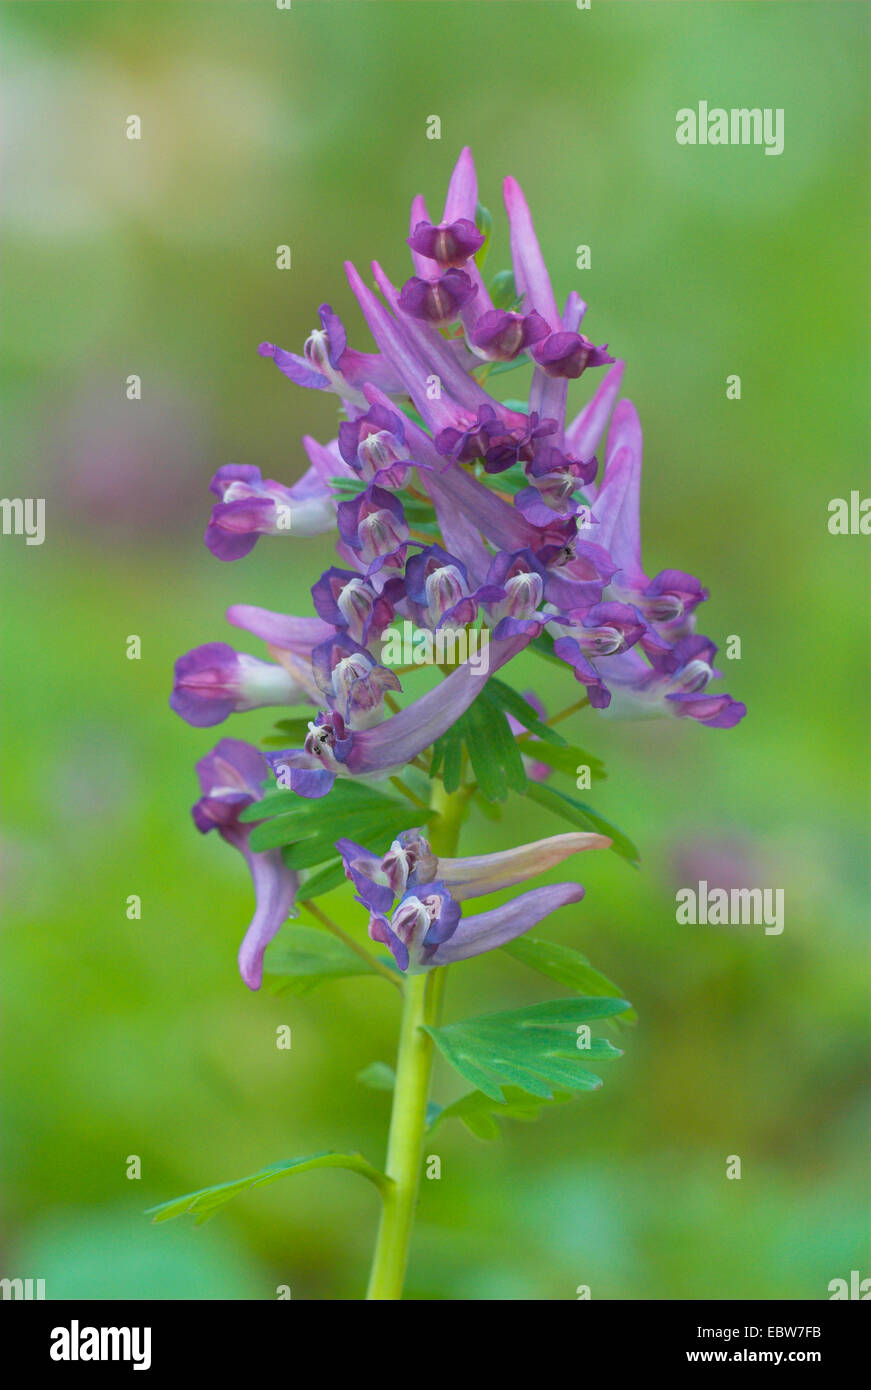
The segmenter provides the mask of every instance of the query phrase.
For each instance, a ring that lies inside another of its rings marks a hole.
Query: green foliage
[[[302,901],[309,900],[326,893],[347,882],[342,861],[337,857],[333,862],[308,874],[300,889],[298,897]]]
[[[377,973],[363,958],[350,949],[337,937],[324,930],[296,925],[284,927],[267,950],[264,960],[264,968],[271,978],[269,982],[272,993],[290,992],[298,995],[305,995],[325,980]]]
[[[613,851],[637,868],[639,853],[634,844],[620,829],[586,804],[567,794],[547,785],[530,781],[526,793],[529,798],[563,818],[576,828],[596,832],[611,838]]]
[[[483,269],[490,247],[494,222],[492,215],[488,209],[479,202],[476,209],[475,222],[478,231],[484,235],[484,243],[475,254],[474,259],[479,271]]]
[[[389,1178],[371,1165],[359,1154],[341,1154],[327,1151],[316,1154],[287,1160],[262,1169],[244,1178],[195,1191],[148,1209],[146,1214],[152,1216],[152,1223],[161,1223],[186,1214],[195,1215],[195,1224],[202,1225],[221,1207],[238,1195],[251,1189],[269,1184],[291,1174],[324,1167],[344,1168],[360,1173],[382,1189],[389,1183]]]
[[[504,269],[493,276],[489,286],[489,292],[491,300],[495,308],[510,311],[515,310],[520,301],[517,291],[513,270]],[[528,410],[528,406],[524,406],[524,411]]]
[[[459,789],[462,771],[462,755],[465,748],[481,796],[489,802],[504,801],[510,789],[522,794],[526,791],[527,782],[521,755],[505,715],[490,693],[489,682],[462,716],[434,745],[430,775],[434,776],[440,771],[447,793]]]
[[[487,1141],[499,1140],[502,1131],[495,1120],[509,1118],[530,1122],[536,1119],[543,1108],[570,1101],[573,1097],[569,1092],[555,1092],[550,1100],[543,1097],[531,1096],[520,1088],[506,1085],[504,1089],[504,1102],[500,1102],[477,1090],[468,1093],[438,1112],[430,1124],[428,1133],[432,1133],[443,1120],[459,1119],[475,1137]]]
[[[494,677],[488,681],[487,690],[492,701],[523,725],[528,732],[539,740],[533,745],[531,739],[527,740],[522,737],[519,746],[522,753],[535,758],[553,768],[565,772],[574,777],[578,766],[584,764],[590,767],[591,774],[602,781],[606,778],[606,768],[599,758],[583,749],[567,743],[566,739],[551,727],[542,721],[534,708],[521,694],[505,683]]]
[[[502,950],[536,971],[583,995],[591,996],[621,997],[622,992],[612,981],[592,967],[586,956],[570,947],[532,937],[526,934],[503,946]],[[628,1007],[617,1022],[637,1022],[637,1015],[634,1010]]]
[[[302,746],[307,735],[310,721],[308,716],[278,720],[274,726],[276,731],[262,740],[264,745],[270,747],[284,748]]]
[[[518,745],[522,754],[545,764],[555,770],[565,773],[575,779],[578,767],[585,765],[590,768],[591,776],[603,781],[607,775],[604,765],[596,756],[577,746],[568,744],[558,747],[543,741],[538,741],[521,736]]]
[[[494,703],[521,723],[528,731],[536,734],[543,740],[555,746],[564,746],[566,742],[565,738],[541,720],[534,706],[521,694],[512,687],[494,676],[489,679],[487,688]]]
[[[413,822],[423,822],[433,813],[424,807],[415,812],[405,803],[376,791],[362,783],[339,779],[326,798],[307,800],[291,790],[277,789],[244,810],[239,818],[247,822],[258,821],[250,835],[251,849],[258,852],[281,846],[287,867],[296,870],[322,865],[326,866],[315,878],[313,889],[306,888],[307,897],[326,891],[341,882],[339,863],[335,849],[336,839],[347,837],[377,847],[387,843]]]
[[[585,997],[550,1001],[520,1009],[486,1015],[427,1030],[446,1059],[469,1082],[493,1100],[504,1104],[502,1085],[511,1084],[542,1098],[552,1099],[553,1089],[588,1090],[599,1088],[602,1080],[581,1064],[588,1059],[617,1057],[622,1053],[605,1039],[590,1039],[588,1047],[578,1048],[575,1034],[579,1025],[627,1011],[629,1004],[622,999]]]

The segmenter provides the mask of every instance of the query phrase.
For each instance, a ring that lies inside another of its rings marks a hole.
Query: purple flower
[[[458,427],[449,426],[440,430],[435,439],[435,447],[439,454],[450,457],[459,463],[466,463],[484,457],[494,441],[503,438],[506,432],[506,426],[494,405],[482,405],[473,419]]]
[[[383,911],[384,890],[391,892],[391,899],[402,896],[408,888],[418,888],[439,878],[457,901],[498,892],[547,871],[575,853],[610,847],[611,839],[592,832],[575,832],[557,835],[495,853],[459,858],[437,858],[419,828],[401,833],[383,857],[347,839],[338,841],[336,847],[342,857],[346,874],[359,889],[362,902],[374,910]],[[378,894],[372,901],[365,895]]]
[[[576,638],[564,636],[557,639],[554,643],[554,652],[561,659],[565,661],[572,667],[576,680],[585,686],[591,706],[601,709],[607,708],[611,701],[611,693],[597,670],[586,657]]]
[[[436,280],[426,280],[417,276],[411,277],[404,285],[399,296],[399,308],[411,317],[436,325],[453,322],[458,316],[460,311],[478,292],[465,270],[449,269]]]
[[[344,325],[328,304],[321,304],[319,311],[321,329],[313,330],[305,344],[303,357],[265,341],[258,346],[259,356],[272,358],[281,372],[297,384],[310,389],[334,391],[345,401],[366,408],[360,388],[364,382],[375,383],[388,392],[402,392],[402,382],[378,354],[360,353],[348,347]]]
[[[630,402],[622,401],[615,411],[609,436],[604,474],[593,504],[602,543],[607,547],[617,568],[611,586],[615,597],[633,603],[652,624],[665,626],[666,635],[677,630],[678,636],[686,631],[686,621],[698,605],[707,598],[707,592],[696,578],[676,569],[663,570],[651,581],[642,569],[640,533],[640,492],[642,465],[642,435],[637,413]]]
[[[541,419],[534,410],[519,426],[507,428],[503,434],[490,440],[484,455],[485,472],[490,473],[499,473],[520,462],[530,463],[540,440],[558,431],[558,422],[553,419]]]
[[[391,493],[370,483],[365,492],[352,500],[340,503],[337,510],[339,534],[346,546],[358,553],[362,563],[367,566],[367,573],[372,574],[384,567],[396,568],[402,565],[409,535],[402,505]]]
[[[637,606],[651,622],[666,624],[685,618],[709,595],[696,578],[679,569],[662,570],[647,586],[636,595]]]
[[[303,748],[267,755],[280,786],[287,786],[305,797],[319,797],[328,794],[337,775],[356,777],[385,777],[393,774],[445,733],[467,709],[490,676],[526,646],[531,634],[524,634],[501,641],[496,639],[490,644],[488,671],[468,659],[431,691],[375,727],[357,732],[348,730],[339,712],[321,713],[311,725]]]
[[[590,657],[609,656],[626,650],[637,642],[647,630],[647,625],[637,608],[631,605],[610,601],[594,605],[582,613],[568,615],[572,622],[564,621],[568,634],[574,638],[582,651]]]
[[[466,218],[460,218],[453,222],[434,225],[428,221],[420,221],[407,239],[407,243],[417,255],[436,262],[443,269],[462,267],[483,245],[485,239],[473,222]]]
[[[372,911],[381,913],[389,910],[395,898],[402,896],[408,887],[432,882],[438,875],[438,861],[432,853],[431,847],[418,828],[401,833],[382,857],[348,839],[340,839],[335,845],[343,860],[346,875],[358,890],[358,900]]]
[[[312,652],[312,664],[314,676],[322,693],[326,695],[332,708],[338,710],[349,729],[366,729],[381,721],[384,714],[384,697],[387,690],[402,691],[401,683],[394,672],[376,663],[374,657],[345,634],[339,634],[329,639]]]
[[[449,940],[456,930],[461,914],[460,906],[440,882],[436,880],[419,889],[408,889],[389,919],[383,916],[370,917],[368,932],[371,939],[385,944],[393,955],[400,970],[407,972],[411,968],[413,972],[429,966],[438,946]]]
[[[310,694],[282,665],[274,665],[244,653],[239,653],[225,643],[214,642],[196,648],[179,658],[175,665],[175,679],[170,704],[174,711],[195,727],[207,727],[220,723],[232,713],[270,706],[312,703]]]
[[[391,579],[379,592],[375,586],[376,578],[364,577],[354,572],[333,567],[324,572],[312,588],[312,597],[315,610],[324,623],[346,631],[356,642],[368,647],[378,642],[385,629],[389,627],[394,618],[396,582]]]
[[[544,569],[531,550],[527,548],[513,553],[501,551],[492,559],[487,575],[485,611],[489,622],[494,626],[496,638],[502,638],[527,631],[533,636],[538,636],[549,616],[542,611],[547,577]]]
[[[504,200],[509,219],[511,248],[515,282],[518,292],[523,297],[525,313],[538,312],[554,332],[562,326],[546,266],[535,233],[528,205],[517,181],[509,176],[504,183]]]
[[[742,720],[747,713],[746,705],[725,693],[708,693],[670,693],[667,697],[675,714],[680,717],[690,717],[710,728],[732,728]]]
[[[616,362],[606,351],[607,344],[597,347],[581,333],[560,331],[552,333],[548,338],[535,344],[532,349],[532,357],[548,377],[577,379],[588,367],[595,367]]]
[[[548,335],[550,331],[544,319],[534,311],[526,315],[508,311],[492,309],[485,312],[477,320],[474,328],[468,335],[469,344],[484,360],[512,361],[518,354]]]
[[[589,849],[607,848],[611,842],[607,837],[586,832],[555,836],[494,854],[455,859],[437,858],[419,829],[402,833],[382,858],[349,840],[339,840],[336,846],[342,857],[347,875],[358,889],[358,901],[370,911],[369,937],[388,946],[401,970],[415,972],[475,955],[504,944],[536,924],[545,914],[567,902],[580,900],[585,890],[579,885],[570,884],[528,892],[508,905],[461,921],[460,901],[502,890],[550,869],[571,855]],[[397,896],[401,900],[391,915],[390,908]]]
[[[262,798],[261,785],[269,770],[263,756],[250,745],[236,739],[223,739],[196,765],[202,794],[191,810],[195,824],[202,834],[216,828],[220,835],[243,854],[252,876],[256,898],[255,913],[242,941],[238,957],[241,977],[251,990],[258,990],[262,982],[263,956],[266,948],[294,907],[299,877],[287,868],[279,849],[254,854],[247,843],[254,823],[243,824],[238,820],[242,809]]]
[[[608,551],[597,543],[583,541],[574,536],[569,536],[560,543],[548,544],[537,551],[537,558],[546,571],[545,595],[549,603],[561,611],[569,612],[584,608],[600,601],[605,588],[615,573],[615,567]]]
[[[303,440],[310,466],[290,487],[262,476],[258,467],[228,464],[211,481],[216,500],[205,538],[212,552],[226,561],[248,554],[260,535],[314,536],[338,528],[337,560],[311,588],[315,617],[296,617],[244,604],[232,605],[227,620],[264,640],[271,663],[212,642],[179,658],[171,706],[194,725],[212,725],[232,712],[276,704],[310,704],[316,711],[301,747],[264,757],[238,740],[223,740],[198,767],[203,793],[193,812],[200,830],[215,829],[245,855],[255,882],[258,908],[239,955],[243,977],[253,989],[261,983],[263,949],[293,905],[297,885],[277,851],[252,855],[240,811],[259,798],[265,770],[306,798],[326,796],[337,777],[381,779],[402,768],[446,733],[471,705],[487,680],[545,630],[596,707],[611,713],[666,714],[725,729],[747,711],[727,694],[713,693],[715,645],[695,632],[697,609],[708,595],[697,578],[677,568],[662,569],[652,579],[642,567],[640,533],[641,430],[633,405],[617,401],[624,367],[580,332],[587,305],[572,291],[560,313],[524,195],[513,178],[504,182],[517,305],[496,309],[474,258],[486,240],[475,225],[478,180],[467,148],[453,171],[440,219],[431,218],[421,196],[412,205],[408,239],[414,274],[399,290],[375,261],[370,287],[348,263],[347,276],[375,343],[372,353],[351,350],[343,323],[326,303],[300,355],[265,342],[258,349],[297,385],[337,394],[343,407],[336,441]],[[490,912],[463,917],[461,902],[523,881],[578,850],[608,844],[599,836],[558,836],[494,855],[439,860],[419,830],[405,832],[380,856],[347,840],[339,843],[350,879],[371,915],[370,936],[389,946],[402,970],[423,970],[500,946],[584,890],[575,884],[535,889]],[[492,629],[487,666],[473,658],[451,672],[437,687],[385,719],[387,691],[402,689],[387,661],[386,635],[398,616],[447,634],[483,619]],[[528,401],[508,407],[485,390],[490,363],[509,363],[528,352],[534,364]],[[436,525],[420,520],[427,537],[413,542],[400,496],[415,468],[432,504]],[[587,406],[567,424],[568,383],[591,367],[611,364]],[[520,745],[530,777],[550,775],[528,738]],[[365,491],[345,501],[333,479],[363,480]],[[494,484],[490,476],[523,466],[526,484],[518,491],[514,475]],[[462,331],[442,331],[459,318]]]
[[[462,562],[445,552],[440,546],[434,544],[408,559],[404,579],[406,593],[413,606],[414,617],[418,626],[434,630],[443,627],[462,627],[474,620],[477,614],[477,600],[470,592],[466,570]]]
[[[213,477],[210,489],[220,500],[213,508],[204,539],[209,550],[220,559],[227,561],[240,558],[250,552],[260,535],[314,536],[335,527],[335,506],[330,488],[324,488],[310,472],[294,486],[288,488],[272,480],[263,480],[259,467],[247,465],[224,465]]]
[[[717,649],[708,638],[701,635],[685,636],[672,645],[651,630],[642,638],[633,650],[599,659],[597,665],[615,699],[613,713],[628,716],[669,714],[679,717],[688,717],[714,728],[731,728],[746,715],[746,706],[725,693],[711,694],[707,689],[708,683],[722,675],[711,666]],[[649,659],[645,662],[639,652],[639,647]]]
[[[515,494],[515,504],[533,524],[544,525],[548,523],[548,511],[561,515],[577,515],[579,508],[574,496],[579,487],[590,483],[595,478],[598,467],[597,458],[582,461],[552,446],[546,446],[538,451],[526,471],[531,486]]]
[[[400,415],[380,405],[374,405],[364,414],[340,424],[338,437],[339,449],[343,459],[361,478],[388,488],[401,488],[405,483],[409,469],[409,453],[405,443],[405,429]]]

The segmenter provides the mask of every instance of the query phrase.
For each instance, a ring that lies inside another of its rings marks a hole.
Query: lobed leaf
[[[267,948],[263,966],[271,978],[270,985],[273,993],[291,992],[297,995],[304,995],[326,980],[378,973],[364,959],[346,946],[341,940],[325,931],[299,925],[283,927],[276,940]]]
[[[623,1053],[605,1039],[591,1039],[584,1049],[577,1047],[576,1029],[589,1021],[625,1012],[631,1006],[623,999],[584,997],[551,1001],[516,1010],[482,1016],[435,1028],[426,1028],[444,1057],[467,1081],[495,1101],[505,1103],[501,1086],[509,1083],[542,1098],[552,1099],[554,1089],[596,1090],[603,1082],[583,1064],[589,1059],[618,1057]]]
[[[594,968],[583,954],[568,946],[531,937],[527,933],[504,945],[501,949],[525,965],[579,993],[590,996],[620,997],[622,993],[618,986]],[[618,1021],[623,1022],[637,1022],[637,1015],[634,1009],[628,1008]]]
[[[341,1154],[327,1151],[312,1155],[290,1159],[267,1167],[241,1179],[198,1190],[170,1200],[146,1211],[154,1223],[160,1223],[187,1214],[194,1214],[197,1226],[204,1223],[222,1206],[236,1196],[253,1188],[266,1185],[288,1175],[322,1167],[336,1167],[350,1169],[366,1177],[383,1191],[391,1181],[384,1173],[376,1169],[359,1154]]]
[[[326,893],[348,882],[341,859],[336,856],[332,862],[316,869],[307,876],[299,891],[299,900],[304,901],[309,900]]]
[[[616,826],[586,804],[563,792],[541,783],[530,781],[526,793],[527,797],[563,818],[578,829],[591,830],[611,838],[613,851],[637,868],[639,853],[633,842]]]
[[[518,1087],[506,1086],[504,1090],[505,1102],[496,1101],[478,1089],[468,1093],[438,1112],[429,1127],[428,1133],[432,1134],[442,1121],[450,1119],[459,1119],[473,1135],[482,1140],[491,1141],[501,1139],[501,1130],[495,1120],[509,1118],[530,1122],[537,1119],[542,1109],[574,1099],[569,1092],[555,1092],[551,1099],[530,1095]]]

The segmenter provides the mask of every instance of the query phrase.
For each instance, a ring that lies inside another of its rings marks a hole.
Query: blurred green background
[[[453,1125],[435,1137],[443,1178],[423,1183],[407,1293],[431,1299],[571,1299],[587,1283],[595,1299],[826,1298],[829,1280],[867,1269],[868,538],[828,535],[827,501],[867,487],[868,6],[849,3],[524,3],[249,3],[5,3],[2,7],[5,152],[5,495],[47,498],[46,544],[4,538],[4,1275],[46,1278],[49,1297],[270,1298],[286,1283],[297,1299],[361,1297],[376,1220],[374,1193],[350,1173],[310,1173],[238,1199],[206,1227],[148,1225],[145,1206],[293,1155],[357,1145],[376,1162],[383,1156],[389,1098],[354,1081],[364,1064],[393,1059],[398,1000],[377,982],[343,981],[300,999],[248,994],[234,962],[252,902],[242,859],[191,824],[195,761],[224,733],[259,740],[275,712],[244,714],[217,731],[189,729],[166,706],[175,656],[206,640],[247,641],[222,618],[232,601],[307,613],[309,586],[330,560],[329,540],[261,544],[245,562],[222,566],[201,545],[213,470],[233,460],[288,482],[302,471],[301,433],[335,434],[336,398],[297,390],[254,351],[262,338],[299,350],[325,298],[345,317],[353,344],[369,346],[341,264],[380,258],[395,281],[406,277],[407,204],[418,191],[436,208],[460,146],[471,143],[497,230],[487,272],[508,263],[500,180],[511,172],[524,184],[560,300],[575,287],[590,304],[585,330],[628,362],[623,389],[638,405],[645,433],[645,568],[685,567],[711,587],[701,630],[744,644],[724,684],[750,711],[732,733],[676,721],[611,724],[586,711],[564,728],[606,760],[610,778],[588,796],[640,844],[641,872],[604,853],[582,860],[585,902],[548,922],[547,935],[578,946],[627,993],[640,1014],[602,1088],[487,1146]],[[786,889],[786,931],[676,926],[675,887],[719,876]],[[675,111],[698,103],[785,108],[785,153],[676,145]],[[559,989],[500,954],[451,972],[448,1018],[554,997]],[[527,656],[518,674],[554,710],[577,696],[570,678]],[[494,847],[517,833],[517,804],[500,828],[474,815],[463,833],[466,848]],[[340,893],[324,905],[361,935],[365,924]],[[440,1063],[434,1093],[445,1101],[464,1088]],[[127,374],[142,375],[142,402],[124,399]],[[274,268],[278,244],[292,245],[293,271]],[[292,1025],[292,1051],[276,1051],[275,1027]],[[742,376],[741,402],[725,400],[729,373]],[[142,921],[124,916],[129,893],[142,895]],[[592,269],[575,269],[577,244],[592,246]],[[124,138],[129,113],[142,118],[141,142]],[[142,637],[142,660],[125,659],[127,635]],[[428,115],[441,115],[442,140],[425,139]],[[730,1154],[742,1157],[742,1180],[725,1180]],[[141,1181],[125,1177],[129,1154],[142,1157]],[[535,833],[561,830],[541,812]]]

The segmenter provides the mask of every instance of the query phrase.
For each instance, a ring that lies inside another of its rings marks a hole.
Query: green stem
[[[582,697],[576,702],[544,721],[550,726],[552,726],[568,717],[572,714],[588,705],[589,701],[589,697]]]
[[[422,1025],[436,1026],[444,991],[446,967],[406,978],[396,1069],[396,1076],[385,1169],[393,1184],[385,1191],[367,1298],[371,1300],[401,1300],[420,1176],[434,1044]],[[452,794],[446,793],[441,782],[432,781],[432,806],[437,812],[429,831],[433,851],[442,858],[455,854],[461,821],[469,794],[465,787]]]

